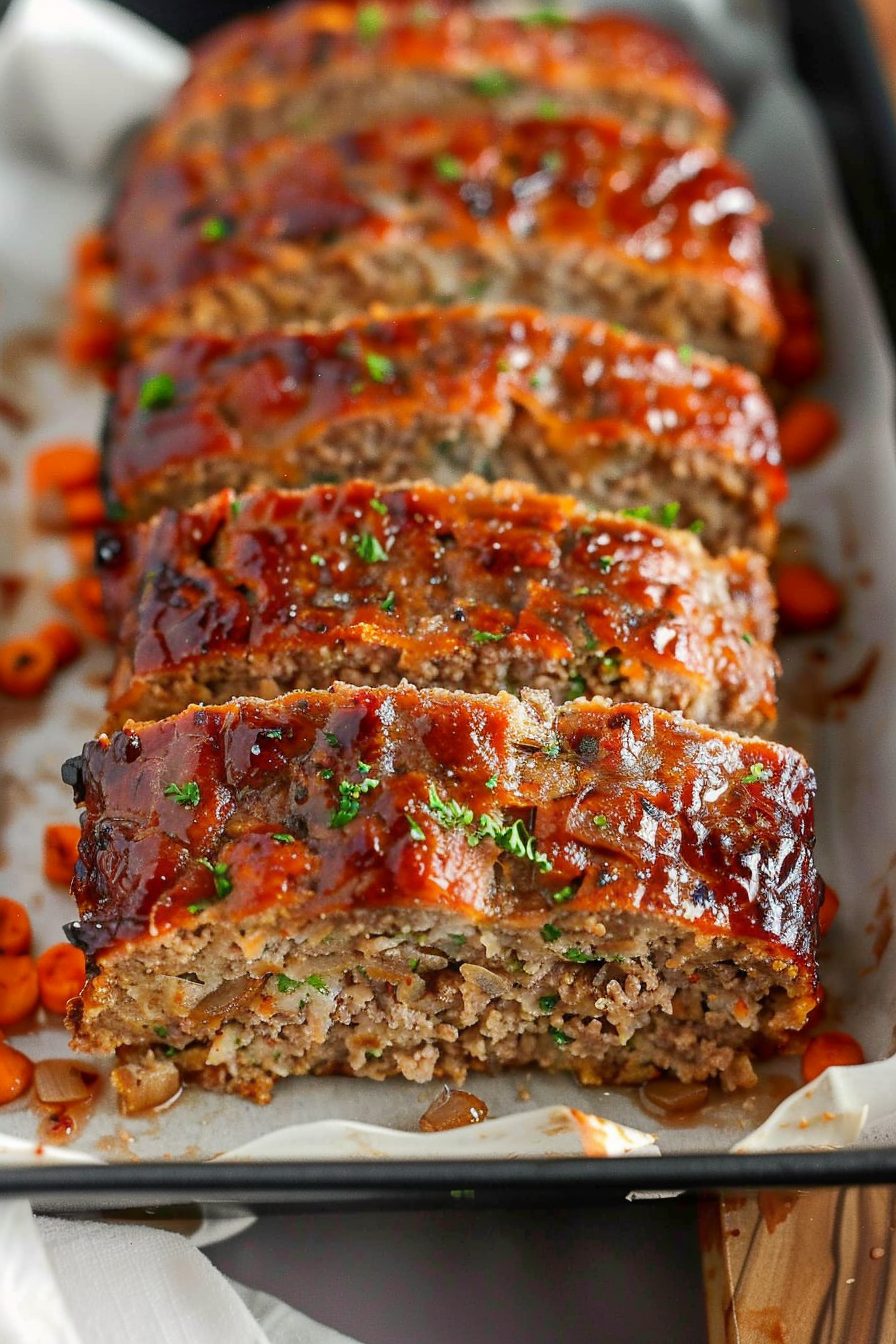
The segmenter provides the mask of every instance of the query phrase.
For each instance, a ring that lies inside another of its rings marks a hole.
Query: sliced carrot
[[[805,1083],[813,1082],[827,1067],[857,1065],[866,1062],[862,1048],[855,1038],[846,1033],[833,1031],[820,1034],[810,1042],[802,1059],[802,1072]]]
[[[70,553],[77,569],[81,571],[88,571],[93,569],[95,554],[95,541],[92,533],[84,531],[73,531],[68,534],[67,541]]]
[[[43,872],[47,880],[53,883],[68,887],[72,880],[77,859],[80,836],[80,826],[72,824],[52,824],[45,827],[43,849]]]
[[[779,429],[782,458],[787,467],[802,467],[812,462],[828,449],[840,434],[840,422],[836,411],[825,401],[806,399],[794,400],[781,415]]]
[[[0,691],[17,698],[33,698],[39,696],[49,684],[56,669],[56,658],[52,645],[38,636],[24,636],[5,641],[0,647]]]
[[[24,906],[20,903],[5,897],[0,897],[0,954],[9,955],[18,955],[29,952],[31,944],[31,928],[29,916]]]
[[[56,586],[51,592],[52,599],[60,607],[72,615],[81,629],[99,639],[108,639],[108,629],[103,610],[101,589],[99,579],[95,576],[90,575],[66,581]]]
[[[822,898],[818,913],[818,930],[821,937],[825,936],[829,930],[838,912],[840,903],[836,891],[825,883]]]
[[[29,464],[29,480],[32,493],[39,494],[51,490],[67,491],[97,485],[100,472],[100,461],[98,452],[92,444],[81,440],[61,440],[44,446],[32,455]]]
[[[821,336],[818,330],[810,327],[787,332],[777,350],[773,368],[773,376],[788,387],[795,387],[809,381],[820,372],[823,362],[823,349]]]
[[[78,634],[68,625],[61,621],[52,621],[43,626],[38,632],[37,637],[49,645],[54,653],[57,668],[65,667],[72,663],[80,654],[82,650],[82,642]]]
[[[12,1102],[28,1090],[32,1083],[34,1070],[32,1062],[21,1052],[0,1040],[0,1105]]]
[[[31,1014],[39,1003],[39,985],[36,965],[29,955],[0,956],[0,1026],[13,1025]]]
[[[833,624],[840,615],[842,608],[842,597],[839,589],[828,577],[815,566],[804,564],[793,564],[780,566],[777,573],[776,585],[780,617],[784,625],[795,631],[806,632],[820,630]]]
[[[60,943],[49,948],[41,954],[37,961],[37,970],[41,1002],[48,1011],[64,1015],[68,1001],[78,995],[84,986],[86,978],[86,966],[84,952],[67,943]]]

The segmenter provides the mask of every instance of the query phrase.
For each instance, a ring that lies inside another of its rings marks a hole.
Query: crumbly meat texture
[[[104,435],[104,478],[113,515],[143,518],[165,505],[184,507],[222,488],[298,486],[359,476],[388,481],[428,477],[450,482],[466,472],[528,480],[549,490],[574,493],[599,508],[680,505],[679,523],[700,526],[703,543],[716,552],[743,545],[770,554],[777,534],[775,509],[786,493],[774,411],[755,375],[684,349],[661,345],[595,321],[547,316],[529,308],[482,310],[463,307],[407,313],[384,321],[357,320],[326,332],[266,334],[236,339],[194,337],[164,345],[145,360],[122,367]],[[160,378],[170,380],[170,396],[147,404],[144,389]]]
[[[149,524],[99,546],[110,628],[118,632],[117,658],[108,698],[111,724],[167,716],[195,703],[217,703],[239,695],[270,697],[295,689],[327,687],[334,679],[368,685],[412,683],[489,692],[525,687],[546,689],[556,701],[598,693],[620,701],[643,700],[718,726],[751,730],[769,726],[775,708],[774,599],[764,560],[744,550],[712,560],[694,535],[611,514],[594,514],[569,497],[549,496],[512,481],[491,486],[469,477],[454,489],[423,483],[382,488],[368,482],[239,496],[227,491],[186,512],[166,511]]]
[[[721,143],[731,120],[723,96],[678,39],[635,16],[605,13],[569,18],[536,13],[533,21],[478,15],[467,8],[438,3],[415,6],[359,3],[291,4],[224,26],[194,49],[191,75],[153,133],[151,151],[165,158],[176,148],[227,144],[281,133],[335,135],[437,110],[442,119],[463,119],[490,108],[505,116],[533,115],[540,111],[609,113],[663,134],[674,143]]]
[[[268,701],[244,700],[126,729],[89,744],[63,773],[86,808],[74,885],[80,916],[68,934],[89,953],[90,980],[68,1015],[77,1050],[161,1050],[201,1084],[266,1100],[277,1077],[313,1072],[462,1078],[467,1070],[529,1064],[574,1071],[584,1082],[637,1082],[666,1069],[687,1080],[720,1076],[726,1086],[749,1085],[753,1049],[769,1050],[802,1026],[815,1001],[818,880],[811,860],[813,775],[798,753],[776,744],[719,733],[645,706],[582,700],[556,709],[537,691],[516,700],[404,687],[383,690],[340,687]]]
[[[761,225],[766,215],[743,168],[706,147],[674,151],[660,138],[640,136],[622,122],[578,118],[501,123],[491,116],[453,125],[431,118],[312,143],[290,134],[223,154],[186,153],[134,171],[111,224],[111,249],[116,262],[116,298],[129,348],[139,353],[159,341],[186,334],[244,335],[291,322],[328,325],[382,305],[390,309],[476,297],[498,303],[530,303],[546,309],[609,320],[671,342],[692,344],[755,368],[765,368],[780,332],[764,262]]]

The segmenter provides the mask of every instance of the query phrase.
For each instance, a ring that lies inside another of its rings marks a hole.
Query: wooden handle
[[[749,1192],[702,1201],[699,1220],[709,1344],[892,1344],[896,1339],[896,1265],[891,1251],[896,1221],[896,1190],[889,1187],[846,1188],[831,1190]]]

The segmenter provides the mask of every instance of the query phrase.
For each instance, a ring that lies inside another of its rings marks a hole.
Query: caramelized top
[[[632,439],[715,454],[755,473],[770,506],[786,495],[774,413],[755,375],[683,348],[678,351],[584,318],[549,318],[528,308],[481,313],[467,307],[401,315],[384,321],[361,320],[320,333],[258,335],[234,340],[209,337],[181,339],[122,369],[106,431],[106,482],[117,512],[146,513],[145,493],[164,496],[163,480],[171,478],[170,498],[176,503],[196,469],[207,468],[213,480],[223,478],[215,463],[235,459],[253,465],[246,477],[272,484],[309,485],[320,463],[299,449],[345,423],[386,416],[400,428],[418,417],[456,417],[484,422],[492,438],[509,429],[514,411],[524,414],[547,450],[566,459],[566,474],[587,473],[590,456]],[[173,379],[171,399],[149,408],[140,407],[140,389],[159,374]],[[393,458],[386,453],[381,461],[384,474]],[[437,467],[421,462],[422,475]]]
[[[366,689],[338,685],[328,692],[300,692],[271,701],[244,700],[135,726],[91,742],[62,772],[86,810],[73,890],[81,916],[69,936],[99,958],[124,940],[159,937],[177,926],[240,920],[253,912],[281,910],[284,929],[293,931],[326,915],[373,907],[430,906],[456,911],[475,922],[534,927],[563,924],[607,907],[654,912],[706,934],[755,940],[758,953],[799,969],[813,982],[818,881],[811,858],[814,777],[801,755],[779,744],[719,733],[649,707],[580,700],[555,710],[542,694],[478,696],[409,687]]]
[[[221,28],[195,48],[193,72],[167,116],[167,145],[222,133],[233,134],[290,113],[289,99],[309,85],[395,80],[409,69],[463,82],[481,103],[517,101],[522,85],[550,94],[595,96],[600,90],[629,102],[632,115],[657,129],[688,130],[693,137],[719,144],[730,121],[720,92],[679,40],[637,17],[604,12],[569,20],[543,9],[536,21],[478,16],[462,6],[427,4],[289,4]],[[311,110],[298,105],[306,120],[293,128],[308,133]],[[358,99],[354,118],[364,118],[364,100]]]
[[[306,670],[326,650],[339,654],[364,645],[376,670],[384,652],[415,682],[439,680],[447,666],[467,687],[489,689],[551,671],[554,679],[588,673],[607,683],[661,672],[727,691],[734,723],[759,723],[774,716],[773,596],[763,561],[746,551],[711,560],[695,536],[615,514],[594,514],[576,501],[509,482],[491,487],[471,477],[454,490],[425,483],[383,488],[362,480],[300,492],[263,492],[238,498],[228,491],[187,512],[166,511],[125,540],[125,548],[107,568],[106,592],[126,671],[118,690],[126,707],[144,679],[245,657],[249,651],[261,677],[292,653]],[[491,682],[476,681],[482,660],[497,665]]]
[[[760,225],[765,216],[744,169],[708,148],[670,149],[665,142],[616,121],[587,118],[502,123],[482,115],[455,126],[428,118],[312,144],[290,134],[228,151],[186,153],[144,165],[122,197],[114,222],[122,314],[130,320],[186,287],[226,276],[249,275],[259,266],[295,268],[309,248],[333,257],[357,258],[359,247],[402,241],[455,252],[473,245],[487,248],[549,246],[560,256],[565,249],[600,249],[646,275],[710,278],[751,308],[768,342],[776,338],[777,326],[764,265]],[[486,274],[474,297],[489,297]]]

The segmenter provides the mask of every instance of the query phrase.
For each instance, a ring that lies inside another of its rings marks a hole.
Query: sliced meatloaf
[[[89,983],[68,1013],[75,1049],[104,1052],[132,1046],[169,1055],[188,1077],[265,1102],[277,1077],[308,1072],[462,1079],[467,1070],[531,1064],[574,1071],[586,1083],[639,1082],[667,1069],[686,1080],[720,1076],[725,1087],[751,1084],[750,1052],[781,1044],[814,1006],[818,882],[811,858],[813,775],[798,753],[777,744],[719,733],[650,707],[580,700],[556,710],[542,693],[492,697],[414,688],[364,689],[338,685],[330,690],[188,710],[162,722],[134,725],[90,743],[63,771],[85,810],[74,888],[80,914],[68,935],[89,954]]]
[[[695,536],[612,514],[595,514],[571,498],[545,495],[511,481],[492,486],[469,477],[455,489],[424,484],[379,487],[363,480],[299,492],[223,493],[187,512],[166,511],[120,541],[100,544],[111,629],[118,631],[118,656],[107,703],[113,720],[159,718],[198,702],[216,703],[238,695],[272,697],[294,689],[325,687],[336,679],[366,685],[413,683],[488,692],[543,687],[558,701],[598,693],[620,701],[643,700],[706,722],[741,729],[762,728],[774,717],[776,657],[772,649],[774,599],[764,559],[743,550],[713,561]]]
[[[411,115],[435,113],[444,119],[461,119],[491,108],[506,116],[530,115],[544,104],[559,112],[610,113],[665,134],[674,142],[721,144],[730,119],[719,91],[678,39],[633,16],[605,13],[565,19],[557,10],[542,8],[523,20],[480,16],[459,5],[291,4],[222,28],[196,48],[191,75],[153,137],[152,152],[166,158],[175,148],[200,144],[226,144],[278,133],[332,135]]]
[[[779,334],[762,251],[761,226],[765,214],[743,169],[708,147],[673,151],[657,137],[640,136],[622,123],[596,119],[537,120],[504,124],[492,117],[480,117],[454,126],[430,118],[309,144],[290,134],[221,155],[187,152],[134,173],[115,214],[110,238],[117,263],[117,300],[132,349],[183,334],[241,335],[290,322],[326,324],[384,305],[393,308],[470,299],[523,303],[610,320],[674,343],[686,342],[756,368],[765,366]]]
[[[680,504],[679,524],[703,523],[701,538],[712,551],[746,545],[770,554],[777,532],[774,509],[786,492],[773,409],[754,375],[683,349],[664,347],[602,324],[574,318],[550,319],[530,309],[479,311],[468,307],[408,314],[382,321],[357,321],[327,332],[178,340],[122,368],[104,439],[105,482],[113,517],[145,517],[163,505],[186,506],[223,487],[299,485],[360,475],[387,481],[428,476],[449,482],[466,472],[526,479],[553,491],[573,491],[591,503],[609,509]]]

